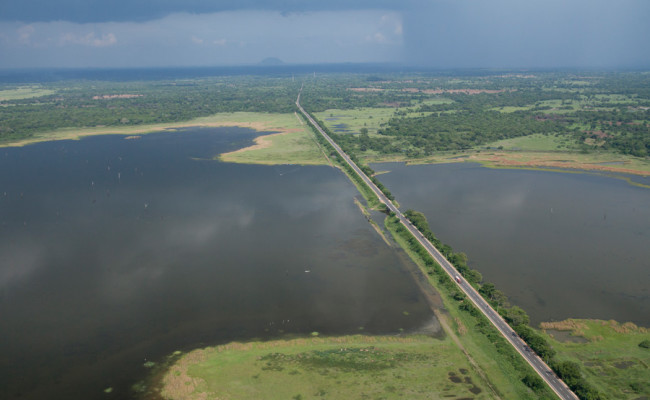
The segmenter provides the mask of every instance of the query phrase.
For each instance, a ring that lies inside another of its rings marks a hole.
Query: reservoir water
[[[633,186],[621,179],[590,174],[549,172],[524,170],[496,170],[469,163],[438,165],[411,165],[391,163],[371,165],[377,171],[391,171],[378,177],[398,199],[403,211],[409,208],[424,212],[435,235],[458,251],[468,254],[470,266],[480,271],[487,282],[492,282],[509,297],[512,303],[520,306],[528,312],[533,323],[570,318],[592,318],[630,321],[646,327],[650,326],[650,189]],[[649,178],[636,178],[635,182],[649,184]]]
[[[434,321],[433,313],[413,279],[401,254],[384,243],[353,202],[357,190],[338,169],[323,167],[233,165],[210,160],[216,154],[247,146],[258,133],[236,127],[157,133],[125,141],[125,136],[99,136],[76,141],[53,142],[0,150],[0,399],[121,399],[134,396],[130,386],[147,375],[150,362],[158,362],[172,352],[231,341],[319,333],[323,335],[359,333],[392,334],[418,330]]]

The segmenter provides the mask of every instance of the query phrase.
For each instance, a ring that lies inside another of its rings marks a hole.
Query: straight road
[[[421,244],[474,304],[488,319],[515,349],[562,400],[574,400],[579,399],[559,377],[555,375],[548,365],[535,353],[526,344],[509,326],[505,321],[490,305],[461,275],[453,266],[422,234],[419,230],[412,225],[394,205],[376,186],[370,179],[350,158],[324,131],[314,119],[299,105],[302,87],[295,104],[301,112],[349,165],[363,180],[377,196]]]

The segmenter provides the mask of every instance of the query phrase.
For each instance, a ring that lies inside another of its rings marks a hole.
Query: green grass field
[[[493,398],[488,389],[461,352],[448,337],[443,340],[422,336],[393,337],[389,336],[348,336],[327,338],[307,338],[284,341],[236,343],[198,350],[188,353],[172,366],[163,379],[163,396],[170,399],[316,399],[436,399],[451,398],[482,399]]]
[[[361,128],[367,128],[370,134],[376,134],[381,124],[386,122],[394,116],[395,108],[361,108],[350,110],[328,110],[314,114],[319,120],[323,121],[326,126],[335,133],[336,131],[336,125],[345,124],[345,129],[349,130],[353,133],[358,133]]]
[[[39,97],[50,95],[56,93],[54,90],[44,89],[38,86],[26,86],[13,89],[0,90],[0,101],[17,100]]]
[[[529,106],[524,106],[520,107],[516,106],[506,106],[504,107],[496,107],[491,109],[491,110],[498,111],[504,113],[510,113],[518,111],[526,111],[531,109],[533,107]]]
[[[337,125],[343,125],[343,128],[351,133],[359,133],[362,128],[366,128],[370,136],[376,135],[382,124],[386,123],[395,116],[395,111],[407,111],[407,108],[378,107],[374,108],[367,107],[350,110],[333,109],[313,114],[320,120],[333,132],[337,132]],[[433,99],[429,100],[425,100],[423,104],[439,104],[453,102],[447,99]],[[415,117],[428,115],[432,112],[407,112],[407,117]]]
[[[437,97],[424,100],[423,100],[415,105],[432,105],[449,104],[454,103],[454,100],[442,97]]]
[[[638,346],[644,340],[650,340],[650,330],[638,327],[631,323],[621,324],[614,321],[586,320],[575,320],[571,319],[561,322],[541,324],[547,338],[553,347],[558,352],[557,359],[578,362],[586,373],[587,380],[600,391],[612,399],[650,399],[650,349]]]
[[[242,149],[235,152],[227,153],[215,157],[223,162],[229,162],[251,164],[263,164],[267,165],[288,164],[313,165],[325,165],[328,163],[327,159],[316,143],[312,132],[305,131],[291,132],[262,136],[257,139],[258,144],[249,148]]]
[[[565,151],[578,149],[576,143],[566,136],[561,136],[537,134],[509,139],[502,140],[488,144],[489,147],[502,147],[506,150],[537,151],[554,151],[563,150]]]
[[[218,156],[221,161],[240,163],[273,165],[278,164],[323,165],[328,164],[328,160],[318,144],[314,135],[301,118],[294,114],[276,115],[272,119],[262,120],[264,124],[275,128],[281,133],[258,137],[257,144],[251,147]]]
[[[581,110],[606,110],[611,111],[617,106],[623,104],[635,104],[639,101],[635,96],[631,96],[616,94],[595,94],[590,96],[582,95],[579,100],[561,100],[560,99],[539,101],[536,105],[544,107],[550,107],[552,108],[543,112],[553,114],[566,114]],[[523,111],[529,107],[522,107]],[[511,107],[504,107],[505,110]],[[576,92],[571,89],[570,92]]]

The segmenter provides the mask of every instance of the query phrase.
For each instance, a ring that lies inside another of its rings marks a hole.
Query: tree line
[[[58,84],[56,94],[30,99],[5,101],[0,109],[0,141],[13,140],[32,136],[36,133],[63,128],[106,126],[134,126],[146,124],[179,122],[223,112],[235,112],[240,111],[286,113],[293,112],[295,98],[299,85],[286,80],[259,79],[239,77],[226,79],[198,80],[189,83],[163,82],[125,83],[103,82],[67,82]]]

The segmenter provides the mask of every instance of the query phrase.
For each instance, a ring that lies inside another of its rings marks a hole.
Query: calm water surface
[[[131,385],[146,375],[145,361],[159,361],[172,352],[229,341],[299,334],[390,333],[420,329],[434,318],[399,254],[382,242],[353,203],[356,190],[339,170],[323,167],[233,165],[209,160],[213,155],[248,145],[257,134],[237,128],[159,133],[128,141],[121,136],[96,137],[75,141],[45,143],[0,151],[0,399],[128,398]],[[102,392],[112,386],[110,395]]]
[[[442,241],[467,254],[471,265],[482,273],[486,281],[492,282],[529,313],[533,322],[560,320],[568,317],[614,319],[650,326],[650,189],[631,186],[622,180],[597,175],[517,170],[495,170],[484,168],[476,164],[463,163],[442,165],[373,164],[375,171],[391,170],[379,177],[399,200],[402,210],[410,208],[423,212],[428,219],[432,230]],[[650,183],[648,178],[635,178],[638,183]]]

